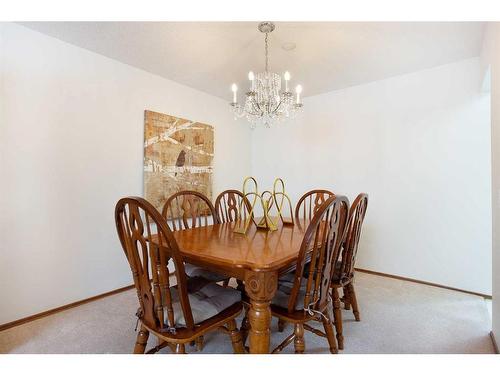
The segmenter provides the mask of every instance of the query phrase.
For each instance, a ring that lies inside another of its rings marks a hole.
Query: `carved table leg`
[[[273,272],[256,272],[248,271],[245,277],[245,290],[250,299],[250,308],[248,316],[250,324],[249,341],[250,353],[269,353],[270,345],[270,334],[271,312],[269,305],[277,289],[277,273]]]
[[[263,302],[252,300],[249,315],[249,319],[251,328],[249,334],[249,339],[250,353],[269,353],[270,345],[270,334],[271,312],[269,306],[269,302]]]

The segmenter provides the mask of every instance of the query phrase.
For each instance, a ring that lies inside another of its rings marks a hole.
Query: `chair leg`
[[[349,288],[350,287],[346,286],[344,287],[343,288],[343,295],[344,309],[346,310],[350,310],[351,308],[351,302],[350,297]]]
[[[290,335],[280,344],[271,352],[271,354],[275,354],[279,353],[294,340],[295,336],[295,333],[293,333]]]
[[[360,321],[360,315],[358,307],[357,298],[355,292],[354,286],[352,282],[348,285],[349,290],[349,294],[352,306],[354,316],[356,321]]]
[[[248,315],[248,307],[245,306],[244,311],[244,317],[241,324],[240,331],[242,338],[243,345],[245,344],[247,339],[250,328],[250,325]]]
[[[286,321],[285,321],[281,319],[279,319],[278,322],[278,330],[279,332],[283,332],[286,326]]]
[[[189,342],[190,347],[191,346],[195,346],[196,344],[196,349],[197,351],[201,351],[203,350],[203,346],[204,338],[203,336],[199,336],[194,340]]]
[[[198,351],[202,351],[204,346],[204,336],[200,336],[195,339],[196,346],[196,350]]]
[[[295,352],[296,354],[300,354],[304,353],[305,349],[304,333],[304,329],[303,324],[299,323],[295,324],[294,333],[295,334],[294,341]]]
[[[334,313],[334,321],[336,329],[336,334],[338,346],[339,349],[342,350],[344,349],[343,343],[343,339],[342,316],[340,305],[340,300],[338,290],[337,288],[332,288]]]
[[[185,345],[183,344],[177,344],[176,349],[176,354],[186,354],[185,347]]]
[[[334,332],[333,325],[331,306],[328,306],[328,307],[326,312],[327,316],[328,317],[322,316],[322,321],[326,336],[329,344],[330,352],[333,354],[337,354],[338,352],[337,344]]]
[[[144,354],[149,336],[149,331],[141,324],[140,330],[139,331],[134,349],[134,354]]]
[[[236,282],[237,280],[237,288],[235,289],[242,291],[244,291],[244,283],[240,280],[237,279]]]
[[[238,331],[235,319],[231,319],[227,324],[227,328],[231,337],[232,346],[233,348],[233,352],[236,354],[241,354],[245,353],[245,350],[243,344],[241,333]]]

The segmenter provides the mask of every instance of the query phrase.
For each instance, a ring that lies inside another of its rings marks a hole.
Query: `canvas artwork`
[[[213,126],[165,114],[145,110],[144,142],[144,187],[145,199],[152,203],[160,212],[167,198],[173,194],[182,190],[194,190],[204,194],[211,200],[212,196],[212,177],[213,169],[212,165],[214,150],[214,131]]]

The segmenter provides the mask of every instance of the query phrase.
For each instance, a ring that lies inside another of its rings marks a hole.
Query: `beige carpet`
[[[356,353],[494,353],[489,334],[491,323],[486,304],[483,298],[433,287],[361,273],[357,274],[356,286],[362,322],[355,322],[351,312],[343,310],[345,349],[341,354]],[[0,353],[131,353],[137,335],[134,331],[137,303],[135,291],[131,290],[126,292],[90,303],[38,320],[0,332]],[[205,336],[206,345],[202,353],[232,353],[229,337],[220,333],[212,333]],[[328,353],[326,340],[306,331],[306,353]],[[277,333],[277,322],[273,319],[272,346],[276,345],[288,335],[291,327],[287,327],[284,333]],[[283,352],[292,352],[293,344]],[[155,340],[150,338],[150,344],[155,345]],[[194,348],[188,347],[188,352],[193,352]],[[169,349],[163,349],[163,353],[169,353]]]

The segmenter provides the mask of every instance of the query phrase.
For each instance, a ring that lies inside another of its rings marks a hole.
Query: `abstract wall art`
[[[213,168],[212,164],[214,152],[214,128],[210,125],[156,112],[145,110],[144,139],[144,193],[145,199],[152,203],[160,212],[167,198],[171,195],[182,190],[194,190],[204,194],[211,200],[212,196],[212,180]]]

